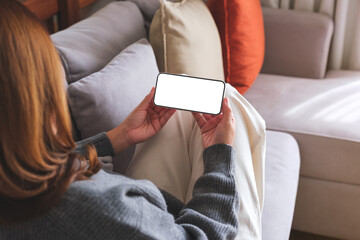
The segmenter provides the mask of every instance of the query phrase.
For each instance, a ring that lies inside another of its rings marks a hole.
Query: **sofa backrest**
[[[155,13],[159,8],[160,7],[159,0],[125,0],[127,1],[135,3],[138,7],[142,14],[144,19],[145,25],[147,32],[149,31],[150,25],[152,21],[152,19]],[[81,18],[83,19],[88,17],[106,5],[111,2],[115,1],[117,0],[97,0],[97,1],[90,5],[85,8],[81,9],[80,14]],[[168,0],[171,1],[176,1],[174,0]]]
[[[333,32],[333,22],[331,18],[323,14],[293,10],[277,9],[263,7],[263,12],[265,31],[265,57],[263,66],[261,72],[263,73],[283,75],[308,78],[324,78],[326,70],[331,39]]]
[[[64,30],[50,36],[60,56],[63,66],[66,78],[66,86],[79,80],[100,70],[110,62],[114,57],[131,44],[136,42],[142,38],[146,37],[145,23],[142,15],[139,9],[134,3],[125,1],[117,1],[109,4],[92,15]],[[73,136],[76,141],[81,139],[80,133],[72,117],[73,124]]]
[[[51,38],[57,49],[61,58],[65,72],[67,81],[70,84],[80,79],[100,70],[120,52],[128,46],[146,36],[145,26],[142,14],[135,4],[127,1],[120,1],[118,2],[113,2],[98,11],[94,14],[62,31],[53,34]]]

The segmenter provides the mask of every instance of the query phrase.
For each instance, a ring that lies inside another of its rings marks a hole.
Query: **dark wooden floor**
[[[292,230],[290,235],[290,239],[288,240],[338,240],[340,239],[327,237],[311,234],[307,233],[298,231]]]

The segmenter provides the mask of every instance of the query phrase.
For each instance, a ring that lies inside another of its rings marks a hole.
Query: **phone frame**
[[[166,73],[160,72],[157,77],[156,82],[154,95],[153,102],[154,105],[159,107],[163,107],[185,111],[194,112],[205,114],[214,115],[218,115],[220,114],[222,110],[222,106],[224,99],[226,87],[226,85],[224,81],[220,80],[205,78],[200,77],[190,76],[183,74],[178,74]],[[193,111],[186,109],[171,107],[158,105],[155,103],[155,99],[157,88],[159,76],[164,74],[167,75],[179,76],[184,77],[197,79],[201,79],[209,81],[213,81],[220,82],[224,85],[221,102],[219,112],[215,114],[211,113],[204,112],[198,111]]]

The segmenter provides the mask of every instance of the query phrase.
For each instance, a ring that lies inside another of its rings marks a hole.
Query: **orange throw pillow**
[[[226,82],[229,83],[237,89],[243,95],[250,87],[255,80],[262,66],[265,52],[265,47],[264,26],[260,0],[207,0],[208,7],[213,16],[218,28],[221,38],[224,68]]]

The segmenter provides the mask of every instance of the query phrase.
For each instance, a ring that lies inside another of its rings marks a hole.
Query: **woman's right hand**
[[[202,114],[194,112],[192,113],[198,124],[201,130],[201,132],[204,149],[215,144],[226,144],[231,145],[233,144],[235,129],[235,119],[232,112],[229,102],[227,98],[225,98],[222,105],[222,112],[218,115]]]
[[[107,134],[109,139],[113,146],[114,152],[118,153],[130,146],[147,140],[157,134],[167,122],[175,112],[177,110],[161,107],[155,106],[153,102],[155,88],[153,87],[150,92],[143,100],[129,115],[119,126],[111,130]]]

